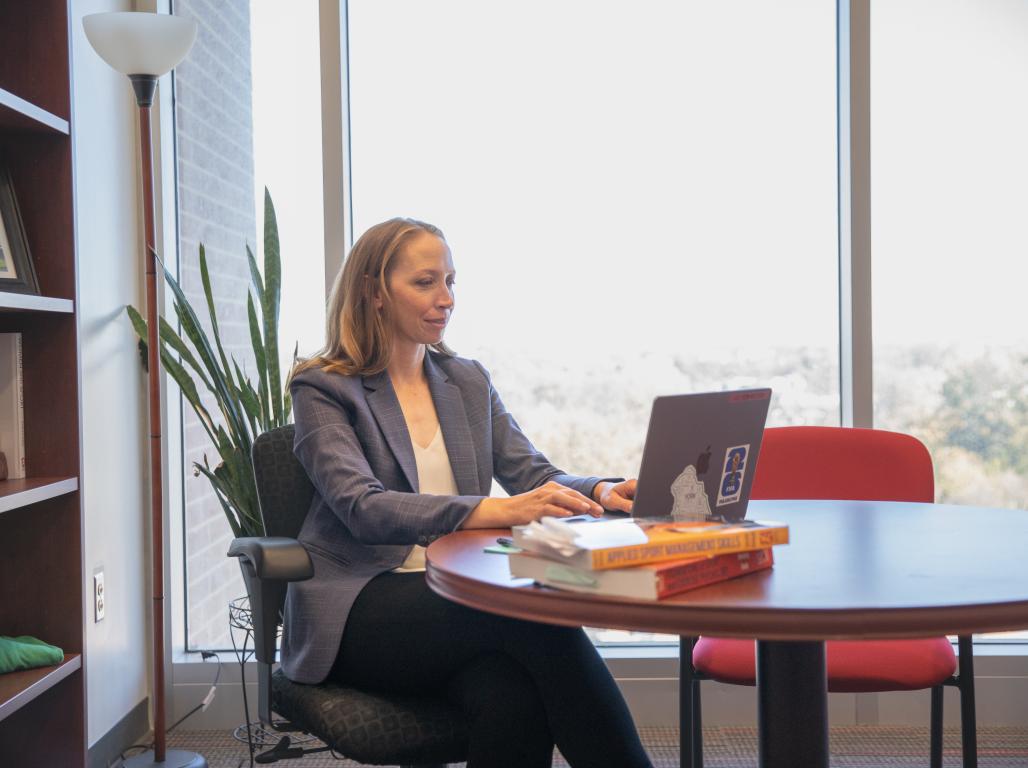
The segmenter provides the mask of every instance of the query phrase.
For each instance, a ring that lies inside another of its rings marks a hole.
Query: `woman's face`
[[[433,344],[441,341],[454,306],[454,285],[455,273],[449,248],[443,240],[427,232],[420,232],[407,242],[396,256],[388,281],[391,300],[391,311],[396,343]],[[381,295],[375,299],[377,307],[381,308],[383,301]]]

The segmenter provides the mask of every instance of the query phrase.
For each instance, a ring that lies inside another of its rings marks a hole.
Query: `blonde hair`
[[[428,223],[408,218],[394,218],[369,228],[356,242],[335,280],[328,302],[325,347],[312,357],[298,361],[291,372],[290,379],[305,369],[316,367],[346,375],[370,375],[381,372],[388,366],[393,341],[388,282],[397,255],[409,240],[421,233],[431,234],[446,242],[440,229]],[[441,341],[429,347],[449,357],[456,354]],[[377,292],[384,298],[381,312],[376,308],[374,299]]]

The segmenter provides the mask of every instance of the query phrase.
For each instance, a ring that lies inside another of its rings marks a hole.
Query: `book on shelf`
[[[754,521],[727,523],[709,521],[655,522],[643,520],[625,520],[570,524],[545,519],[541,522],[513,527],[513,543],[522,549],[577,568],[598,570],[622,568],[698,556],[748,551],[786,544],[789,540],[789,527],[782,523]]]
[[[602,570],[583,569],[557,562],[539,555],[525,552],[510,554],[509,561],[512,576],[530,578],[538,583],[558,589],[593,594],[655,600],[731,579],[746,574],[768,569],[774,564],[771,547],[756,550],[709,556],[701,556],[633,567]]]
[[[25,450],[22,351],[22,333],[0,333],[0,451],[5,455],[8,479],[25,478]]]

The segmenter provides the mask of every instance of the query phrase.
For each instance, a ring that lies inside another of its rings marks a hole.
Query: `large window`
[[[1028,204],[1028,142],[1028,103],[1021,97],[1028,66],[1028,6],[1017,2],[946,0],[893,0],[875,3],[872,10],[872,240],[874,257],[875,425],[910,432],[926,442],[935,462],[937,500],[956,504],[1028,508],[1028,329],[1023,308],[1028,234],[1023,223]]]
[[[445,230],[457,267],[457,306],[448,341],[460,354],[482,360],[523,429],[554,463],[571,472],[636,475],[652,397],[661,394],[761,385],[774,387],[771,425],[839,423],[835,27],[835,6],[820,0],[790,2],[670,3],[517,2],[504,5],[404,0],[349,0],[349,67],[354,233],[396,214],[428,220]]]
[[[523,429],[556,464],[572,472],[636,475],[651,398],[664,393],[768,385],[775,390],[769,424],[838,424],[840,412],[835,3],[819,0],[607,4],[578,0],[474,3],[457,0],[348,0],[346,24],[350,178],[327,181],[348,188],[355,235],[396,214],[429,220],[445,230],[458,268],[457,311],[447,339],[460,354],[482,360]],[[1019,224],[1028,205],[1028,105],[1018,95],[1028,67],[1028,6],[1007,0],[890,0],[872,5],[872,217],[875,426],[911,432],[929,444],[936,466],[939,501],[1028,508],[1028,333],[1018,310],[1028,236]],[[176,13],[201,17],[198,48],[175,72],[182,283],[200,301],[196,245],[206,243],[219,305],[226,307],[229,351],[246,358],[244,242],[259,249],[265,184],[277,202],[284,263],[281,348],[285,366],[296,342],[302,355],[319,348],[325,315],[318,4],[315,0],[176,0]],[[225,646],[224,602],[242,592],[235,563],[224,557],[229,527],[201,479],[184,477],[189,647]],[[185,421],[186,467],[210,449],[199,426]],[[641,636],[600,631],[599,641],[638,641]]]

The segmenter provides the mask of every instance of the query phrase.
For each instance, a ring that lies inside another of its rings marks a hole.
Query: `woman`
[[[290,384],[296,425],[295,451],[317,490],[300,535],[314,562],[314,579],[289,585],[282,650],[284,673],[294,681],[314,684],[328,677],[362,689],[398,693],[443,693],[465,712],[470,729],[469,766],[550,766],[554,743],[573,766],[649,766],[625,703],[584,631],[509,619],[465,608],[435,595],[424,583],[424,549],[431,540],[460,528],[506,527],[550,515],[601,514],[603,508],[630,510],[636,482],[567,475],[554,467],[532,445],[506,411],[481,364],[454,356],[442,340],[454,306],[454,266],[442,232],[428,223],[395,218],[371,228],[355,244],[331,291],[325,350],[296,367]],[[511,498],[488,497],[494,475]]]

